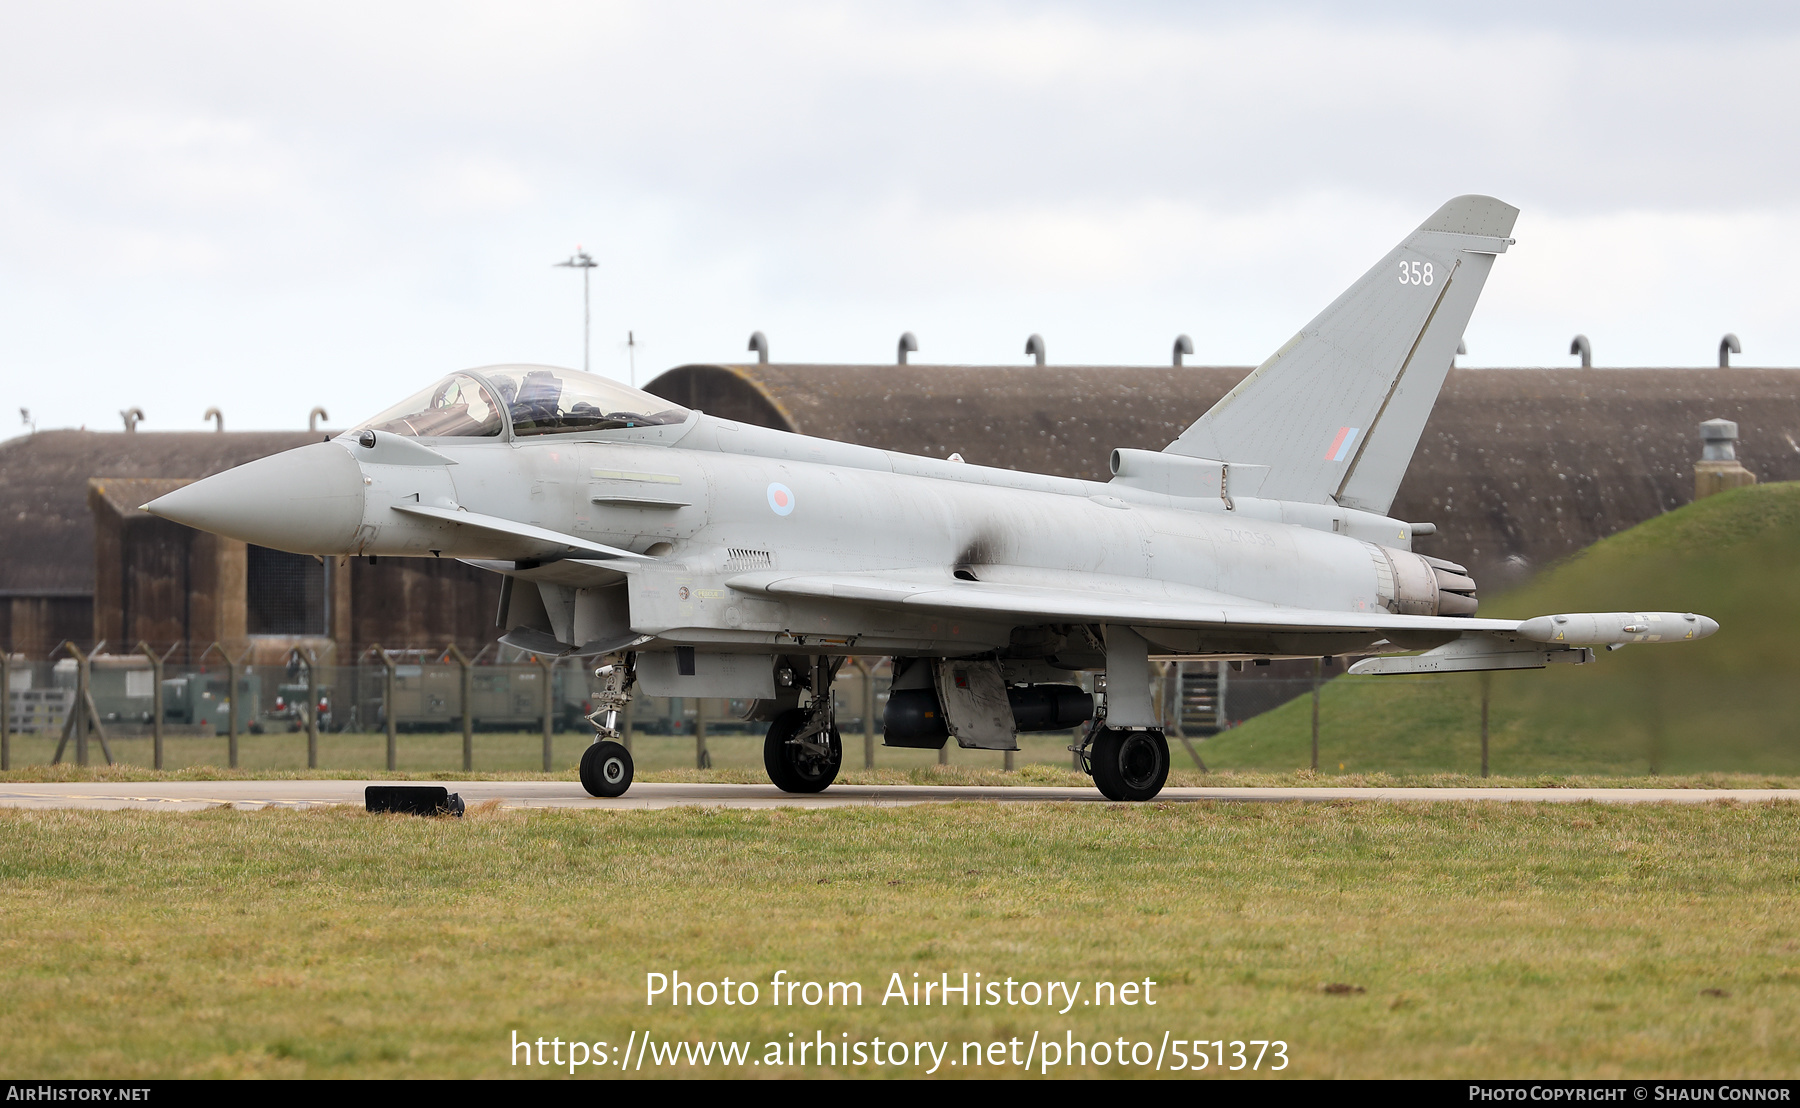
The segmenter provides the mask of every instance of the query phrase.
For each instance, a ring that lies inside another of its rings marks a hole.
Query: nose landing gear
[[[616,797],[624,794],[632,782],[634,774],[634,763],[629,750],[620,743],[608,740],[594,742],[584,751],[580,764],[580,778],[585,789],[592,795],[598,797]]]
[[[600,666],[595,673],[604,683],[596,698],[596,709],[585,718],[596,730],[595,741],[583,753],[580,763],[580,779],[587,792],[596,797],[619,797],[629,789],[634,775],[634,764],[630,751],[618,740],[623,737],[618,727],[624,709],[631,699],[629,689],[635,678],[632,656],[627,655],[623,660]]]

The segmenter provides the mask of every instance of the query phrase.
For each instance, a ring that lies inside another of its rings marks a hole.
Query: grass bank
[[[1699,643],[1626,647],[1589,664],[1510,673],[1337,678],[1321,694],[1321,769],[1328,772],[1476,773],[1480,764],[1480,707],[1484,680],[1488,682],[1491,768],[1500,774],[1621,775],[1721,772],[1796,774],[1800,767],[1800,642],[1790,630],[1800,622],[1800,482],[1739,489],[1707,498],[1603,540],[1513,592],[1482,604],[1482,615],[1519,618],[1566,611],[1661,610],[1702,612],[1719,620],[1721,631]],[[1310,764],[1311,699],[1304,697],[1206,742],[1202,752],[1213,769],[1288,770]]]
[[[1800,806],[1170,805],[746,812],[474,813],[459,822],[371,816],[355,811],[168,814],[1,811],[0,1069],[19,1077],[541,1075],[508,1065],[509,1038],[712,1040],[785,1043],[795,1036],[953,1043],[1029,1038],[1285,1039],[1292,1076],[1793,1076],[1800,1071],[1800,925],[1791,908],[1800,876]],[[1156,980],[1155,1007],[902,1007],[878,1003],[888,977],[968,972],[1023,981]],[[678,971],[691,980],[760,981],[763,1003],[748,1007],[646,1008],[645,973]],[[771,1007],[767,984],[778,969],[802,979],[861,982],[862,1007]],[[761,1065],[741,1072],[768,1077],[819,1072]],[[837,1072],[916,1075],[916,1068],[870,1066]],[[1020,1072],[945,1066],[948,1075]],[[1059,1072],[1134,1073],[1112,1065]]]

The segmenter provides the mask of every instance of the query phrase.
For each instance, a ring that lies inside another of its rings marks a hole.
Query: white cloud
[[[521,169],[496,159],[458,158],[428,170],[420,184],[417,200],[429,211],[440,216],[487,216],[504,215],[531,201],[536,195],[536,190]]]
[[[1765,264],[1769,244],[1792,240],[1800,231],[1800,207],[1719,213],[1628,211],[1596,216],[1522,215],[1517,232],[1520,244],[1500,262],[1471,331],[1471,364],[1564,364],[1570,335],[1588,333],[1599,365],[1710,365],[1721,335],[1730,330],[1746,337],[1746,351],[1737,362],[1748,365],[1795,365],[1800,351],[1800,327],[1791,306],[1800,300],[1800,277],[1785,267]],[[1508,330],[1531,338],[1529,351]]]
[[[49,422],[109,424],[125,403],[157,404],[150,426],[195,425],[207,404],[229,405],[235,426],[294,425],[315,402],[339,414],[373,409],[447,367],[508,359],[580,362],[579,278],[549,266],[582,242],[594,251],[595,364],[625,375],[624,331],[635,330],[652,365],[740,356],[749,329],[769,331],[779,358],[887,361],[899,330],[916,330],[928,359],[1018,362],[1025,333],[1044,332],[1054,361],[1161,362],[1176,331],[1193,333],[1201,361],[1256,362],[1449,195],[1488,191],[1524,208],[1516,248],[1499,263],[1469,337],[1472,363],[1560,362],[1572,331],[1587,331],[1607,364],[1704,363],[1723,329],[1743,335],[1747,361],[1800,365],[1800,329],[1789,321],[1796,284],[1774,249],[1796,229],[1800,28],[1776,10],[1746,8],[1727,32],[1698,5],[1565,13],[1557,6],[1374,5],[1359,16],[1296,1],[1272,11],[1260,5],[445,4],[13,6],[0,19],[0,410],[28,403]]]

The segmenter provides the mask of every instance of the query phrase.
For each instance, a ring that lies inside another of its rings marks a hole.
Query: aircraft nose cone
[[[347,553],[364,516],[364,483],[361,468],[344,447],[330,442],[312,444],[261,459],[201,480],[151,501],[143,508],[157,516],[202,530],[270,548],[305,554],[330,555]]]

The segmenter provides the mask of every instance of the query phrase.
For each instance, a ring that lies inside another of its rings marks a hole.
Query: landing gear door
[[[943,709],[946,727],[963,748],[1002,750],[1017,750],[1015,725],[999,663],[991,659],[977,660],[941,659],[934,664],[934,683]]]

